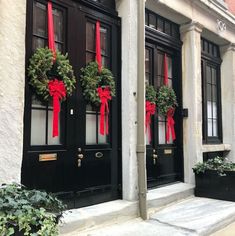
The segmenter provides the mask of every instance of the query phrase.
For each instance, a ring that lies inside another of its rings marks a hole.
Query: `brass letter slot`
[[[172,150],[170,149],[165,149],[164,152],[164,154],[172,154]]]
[[[39,162],[54,161],[58,160],[57,159],[57,154],[55,153],[51,153],[53,154],[40,154],[39,157]]]

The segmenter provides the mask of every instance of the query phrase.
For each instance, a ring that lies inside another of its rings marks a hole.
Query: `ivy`
[[[193,169],[193,171],[197,174],[201,173],[205,173],[206,170],[213,170],[217,171],[218,175],[222,176],[226,176],[225,170],[226,171],[235,171],[235,163],[230,162],[229,163],[227,159],[223,159],[222,157],[218,157],[218,156],[212,159],[208,159],[206,162],[200,163],[202,162],[197,163]]]
[[[100,102],[100,99],[98,95],[97,90],[98,86],[103,88],[107,86],[109,87],[111,96],[114,97],[116,92],[115,87],[115,83],[113,75],[111,71],[106,68],[102,68],[101,72],[99,74],[98,68],[98,64],[95,62],[90,62],[86,67],[81,69],[82,74],[81,75],[81,84],[83,91],[83,95],[86,101],[90,104],[95,106],[99,106]]]
[[[73,91],[75,87],[76,80],[74,74],[73,69],[69,62],[67,54],[63,55],[58,50],[56,53],[56,59],[53,63],[53,54],[51,50],[46,47],[44,48],[38,48],[31,58],[29,62],[28,73],[29,79],[30,77],[29,83],[34,89],[39,98],[44,101],[48,101],[52,98],[49,93],[48,84],[49,80],[56,78],[63,81],[65,85],[66,91],[68,96],[71,96]]]
[[[14,235],[18,231],[26,235],[34,236],[38,235],[47,236],[58,236],[58,230],[57,225],[59,217],[60,218],[65,207],[62,202],[57,199],[52,195],[45,192],[34,190],[28,190],[24,187],[20,185],[14,184],[9,185],[5,185],[0,188],[0,236],[7,236]]]

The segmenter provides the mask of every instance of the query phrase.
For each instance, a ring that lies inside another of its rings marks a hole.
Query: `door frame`
[[[116,78],[116,103],[117,108],[113,109],[112,120],[110,123],[113,132],[116,132],[115,142],[109,142],[112,148],[116,153],[113,152],[111,156],[114,157],[110,162],[110,167],[111,171],[116,177],[111,180],[112,191],[111,197],[110,201],[121,197],[121,192],[122,170],[121,149],[121,114],[121,64],[117,61],[121,62],[121,40],[121,23],[120,19],[115,11],[100,7],[99,5],[93,2],[80,0],[81,1],[73,0],[69,0],[65,2],[61,0],[53,0],[52,2],[61,7],[73,7],[76,3],[76,8],[77,8],[84,13],[96,17],[102,17],[101,22],[105,21],[110,24],[110,27],[116,27],[115,30],[111,30],[111,43],[112,47],[116,47],[116,56],[111,55],[111,64],[116,65],[112,70],[112,71]],[[31,106],[31,89],[28,83],[27,74],[27,69],[30,58],[32,54],[32,48],[33,16],[32,12],[33,0],[27,1],[26,30],[26,70],[25,97],[24,120],[24,132],[23,155],[23,159],[21,175],[21,180],[28,178],[24,173],[23,169],[28,167],[24,160],[29,158],[27,154],[29,150],[35,152],[40,151],[45,152],[51,152],[56,149],[58,152],[58,146],[51,145],[47,146],[30,146]],[[77,79],[79,78],[79,71],[78,66],[82,60],[85,63],[84,55],[79,60],[75,61],[77,49],[70,53],[70,60],[76,68],[74,68]],[[74,137],[66,137],[64,145],[61,145],[60,151],[72,149],[74,145],[73,140]],[[68,27],[70,27],[70,32],[72,32],[71,27],[75,27],[74,26],[67,24],[67,29],[64,37],[66,37],[65,44],[65,51],[68,52],[68,45],[72,36],[68,35]],[[68,114],[64,114],[66,119],[65,126],[69,127],[75,122]],[[76,92],[76,96],[81,100],[81,91],[79,87]],[[97,201],[92,201],[90,198],[91,202],[84,205],[89,205],[97,203]],[[46,3],[44,0],[38,0],[38,2]],[[69,104],[67,104],[67,112],[69,109]],[[75,15],[75,10],[71,13]],[[117,184],[114,187],[112,184],[113,183]],[[86,148],[85,143],[82,147]],[[85,35],[82,40],[85,40]],[[67,18],[65,24],[66,24],[68,20]],[[66,15],[68,17],[74,17]],[[66,136],[67,131],[65,131]]]
[[[176,131],[178,135],[177,138],[176,142],[176,146],[178,150],[177,155],[181,156],[181,164],[179,168],[180,170],[180,174],[179,181],[184,181],[184,168],[183,147],[183,114],[182,103],[183,99],[182,86],[182,51],[181,53],[182,46],[182,42],[178,39],[172,37],[164,33],[152,28],[148,26],[145,26],[145,38],[146,46],[153,45],[157,47],[161,47],[167,50],[168,49],[169,51],[173,51],[175,56],[177,59],[179,66],[179,67],[175,73],[177,76],[178,81],[177,85],[177,89],[180,96],[176,98],[179,106],[176,111],[178,119],[175,120],[177,124]],[[156,187],[159,185],[157,184],[153,185],[148,184],[148,188]],[[156,126],[154,122],[154,128],[156,131]],[[154,65],[152,65],[152,68],[154,68]],[[152,56],[155,57],[155,55]]]

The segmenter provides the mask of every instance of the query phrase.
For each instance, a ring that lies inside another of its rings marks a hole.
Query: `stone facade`
[[[195,163],[202,160],[203,152],[229,151],[228,157],[235,162],[235,68],[235,26],[235,17],[229,13],[224,4],[209,0],[176,0],[172,1],[166,0],[146,0],[146,8],[180,25],[181,33],[181,39],[183,43],[182,50],[183,107],[189,109],[189,117],[183,120],[184,160],[184,174],[186,183],[195,183],[192,168]],[[26,0],[15,1],[14,4],[8,5],[8,1],[0,0],[0,51],[2,52],[0,60],[0,113],[0,182],[20,181],[23,140],[24,85],[25,77],[25,34]],[[137,100],[136,96],[137,86],[137,0],[117,0],[117,11],[122,20],[122,124],[123,190],[123,200],[136,200],[138,196],[138,184],[136,145],[137,141]],[[201,75],[201,36],[215,43],[220,46],[222,59],[221,72],[221,78],[223,129],[223,143],[218,145],[202,145],[202,108]],[[222,20],[226,26],[226,30],[219,30],[217,20]],[[228,0],[227,3],[232,11],[233,7]]]

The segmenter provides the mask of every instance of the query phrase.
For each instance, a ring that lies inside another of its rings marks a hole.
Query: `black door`
[[[176,108],[174,116],[175,124],[176,140],[172,142],[172,137],[168,143],[166,140],[166,134],[167,126],[166,117],[163,117],[156,112],[155,116],[152,119],[152,139],[150,143],[147,136],[147,144],[146,148],[147,154],[147,179],[149,188],[177,181],[182,181],[183,156],[182,153],[182,128],[181,105],[181,80],[180,71],[181,65],[180,60],[180,50],[170,46],[165,42],[161,44],[161,40],[154,39],[148,36],[156,32],[150,30],[147,34],[146,41],[146,83],[154,86],[157,91],[163,84],[164,78],[164,59],[165,53],[167,57],[169,86],[173,88],[176,94],[179,106]]]
[[[43,103],[36,98],[26,79],[25,111],[24,124],[24,153],[22,169],[22,183],[31,188],[42,189],[52,192],[60,193],[59,196],[66,198],[70,195],[73,199],[71,207],[83,206],[119,198],[118,185],[119,168],[121,155],[118,155],[119,143],[120,117],[118,112],[120,93],[120,54],[120,21],[115,12],[101,8],[98,4],[87,1],[59,1],[53,1],[53,11],[56,47],[63,52],[68,52],[69,59],[74,69],[77,80],[76,90],[72,96],[61,104],[59,137],[52,139],[52,105]],[[110,134],[105,136],[99,135],[99,109],[87,105],[83,97],[79,79],[81,67],[85,66],[88,62],[95,60],[95,24],[98,19],[101,24],[101,39],[102,61],[103,65],[111,69],[115,77],[117,90],[117,94],[110,104]],[[27,57],[26,65],[28,65],[28,60],[36,48],[47,46],[47,0],[29,0],[27,7],[27,35],[26,39]]]

